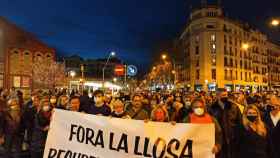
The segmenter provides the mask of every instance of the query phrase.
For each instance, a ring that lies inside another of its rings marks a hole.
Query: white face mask
[[[42,110],[45,111],[45,112],[50,110],[50,106],[43,106]]]
[[[124,111],[120,112],[116,112],[115,110],[115,114],[118,115],[120,115],[124,113]]]
[[[202,108],[195,108],[194,111],[195,114],[199,116],[202,116],[204,113],[204,109]]]

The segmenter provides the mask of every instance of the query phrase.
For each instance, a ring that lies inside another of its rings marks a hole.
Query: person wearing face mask
[[[236,158],[237,151],[237,137],[238,133],[236,133],[237,130],[241,123],[242,117],[241,113],[238,107],[230,101],[229,102],[228,96],[228,92],[224,89],[218,89],[217,94],[217,101],[213,103],[213,104],[209,109],[209,113],[216,118],[222,129],[223,142],[221,152],[215,157],[220,158]]]
[[[44,97],[41,101],[40,108],[37,112],[34,119],[32,123],[33,123],[32,133],[30,145],[30,157],[33,158],[43,157],[43,153],[47,137],[47,134],[49,129],[50,121],[52,113],[52,109],[53,109],[50,104],[50,99],[49,101],[48,97]]]
[[[175,100],[172,107],[172,112],[170,116],[170,120],[175,122],[180,123],[183,121],[184,117],[186,117],[187,116],[189,112],[187,108],[184,105],[184,103],[181,95],[177,93],[175,96]]]
[[[163,105],[159,105],[157,106],[152,110],[151,115],[151,121],[160,122],[169,122],[169,118],[167,110],[165,109]]]
[[[1,143],[4,147],[5,156],[9,158],[12,157],[18,157],[21,150],[22,138],[21,113],[20,107],[17,99],[13,98],[8,100],[8,105],[6,109],[4,109],[4,114],[2,119],[4,119],[3,122],[3,127],[0,127],[2,130]]]
[[[238,153],[238,158],[246,158],[250,157],[255,158],[272,158],[271,151],[271,145],[268,136],[267,130],[264,123],[261,118],[261,114],[258,108],[254,105],[249,105],[244,111],[242,119],[242,124],[239,128],[238,133]]]
[[[92,105],[90,106],[88,111],[86,112],[89,114],[100,115],[105,116],[109,116],[111,114],[111,110],[109,106],[107,106],[104,102],[104,95],[103,91],[99,90],[96,90],[94,93],[94,105]]]
[[[268,110],[265,112],[264,117],[264,121],[268,129],[268,132],[272,145],[273,158],[279,158],[280,156],[280,102],[279,98],[273,95],[274,96],[271,96],[268,102]]]
[[[124,109],[124,104],[121,100],[117,99],[113,101],[112,104],[112,108],[113,110],[111,114],[112,117],[121,118],[127,119],[130,118],[129,116]]]
[[[205,101],[204,100],[200,98],[197,98],[192,101],[191,106],[192,111],[189,115],[184,118],[183,123],[203,124],[210,124],[214,123],[215,125],[215,145],[212,150],[213,154],[215,154],[217,155],[220,151],[222,147],[222,131],[220,126],[217,120],[208,113],[206,109]]]

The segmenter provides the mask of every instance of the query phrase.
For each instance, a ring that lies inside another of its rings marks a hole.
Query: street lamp
[[[105,64],[103,68],[102,69],[102,82],[103,84],[102,85],[104,89],[105,83],[104,85],[105,81],[105,70],[108,63],[111,57],[113,57],[117,54],[116,53],[112,51],[109,55]]]
[[[113,78],[113,82],[117,82],[117,78]]]
[[[278,19],[274,19],[271,21],[271,25],[275,27],[276,27],[280,25],[280,20]]]
[[[70,71],[70,75],[73,79],[76,75],[76,72],[74,71]]]
[[[161,56],[164,61],[167,57],[167,56],[168,55],[164,54]]]
[[[249,48],[249,44],[247,43],[243,43],[242,45],[242,49],[247,51]]]

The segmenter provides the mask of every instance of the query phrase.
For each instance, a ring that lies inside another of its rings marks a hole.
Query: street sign
[[[127,75],[130,76],[135,76],[136,75],[138,70],[137,71],[137,67],[133,65],[129,65],[127,68]]]
[[[118,76],[123,76],[125,73],[124,65],[116,65],[115,68],[115,75]]]

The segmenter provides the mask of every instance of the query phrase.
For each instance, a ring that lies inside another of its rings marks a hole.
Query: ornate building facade
[[[187,65],[186,72],[187,84],[193,90],[201,90],[212,91],[218,88],[226,88],[231,91],[243,89],[242,90],[258,91],[271,89],[277,87],[279,84],[279,72],[280,68],[279,61],[280,47],[277,45],[270,42],[265,34],[256,29],[249,26],[248,24],[237,21],[224,16],[223,9],[218,5],[208,5],[205,3],[199,8],[193,9],[190,15],[188,23],[184,31],[181,35],[179,39],[181,51],[185,56]]]

